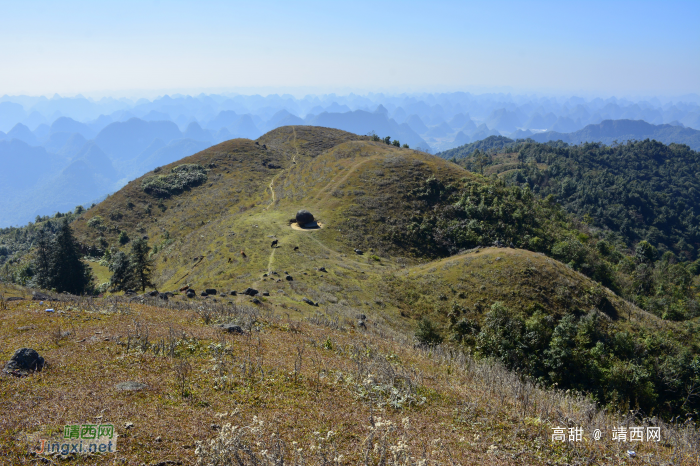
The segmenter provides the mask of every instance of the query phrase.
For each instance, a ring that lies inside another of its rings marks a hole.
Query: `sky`
[[[166,1],[162,0],[78,1],[0,1],[0,95],[34,95],[137,96],[151,93],[248,92],[379,92],[500,91],[611,96],[638,95],[672,96],[700,92],[700,1],[448,1],[243,1]]]

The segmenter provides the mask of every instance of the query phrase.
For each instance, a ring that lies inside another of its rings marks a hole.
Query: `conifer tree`
[[[153,287],[154,285],[151,281],[151,270],[153,261],[149,257],[149,253],[151,249],[148,245],[146,239],[138,239],[132,243],[130,258],[131,265],[133,272],[134,281],[135,285],[143,291],[148,287]]]
[[[92,278],[89,266],[81,261],[81,257],[79,249],[67,220],[63,220],[54,240],[51,250],[51,264],[49,278],[49,283],[56,291],[63,292],[67,292],[78,295],[87,291],[92,280]]]

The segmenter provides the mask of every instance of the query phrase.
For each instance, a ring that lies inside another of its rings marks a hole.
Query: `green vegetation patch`
[[[172,168],[171,173],[164,175],[158,175],[145,178],[142,182],[142,187],[145,192],[155,197],[169,197],[173,195],[179,194],[186,190],[199,185],[207,181],[207,174],[205,168],[198,164],[183,164]]]

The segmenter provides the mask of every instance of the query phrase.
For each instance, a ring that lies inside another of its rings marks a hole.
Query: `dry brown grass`
[[[236,322],[244,328],[244,335],[227,334],[205,323],[196,306],[173,303],[160,307],[111,299],[55,302],[56,314],[47,313],[36,302],[14,301],[2,313],[0,357],[5,361],[20,346],[34,347],[47,361],[46,369],[27,378],[0,377],[0,443],[3,447],[2,464],[34,464],[37,460],[28,451],[27,439],[59,432],[66,423],[113,422],[119,434],[118,453],[111,455],[69,458],[60,464],[156,464],[168,460],[191,464],[238,464],[212,461],[211,457],[239,454],[246,464],[275,464],[283,456],[287,464],[612,464],[626,462],[627,449],[635,449],[639,464],[697,464],[698,432],[691,426],[661,424],[663,442],[634,445],[610,441],[611,426],[643,425],[657,421],[637,419],[634,414],[606,414],[576,394],[541,389],[498,366],[446,348],[421,348],[384,325],[369,321],[366,332],[339,323],[336,316],[320,313],[314,322],[297,320],[270,307],[256,308],[210,304],[210,322]],[[604,440],[573,445],[551,443],[551,426],[582,426],[588,436],[597,427],[607,433]],[[118,392],[114,384],[126,381],[145,382],[149,388],[136,392]],[[57,327],[74,329],[56,345],[50,334]]]

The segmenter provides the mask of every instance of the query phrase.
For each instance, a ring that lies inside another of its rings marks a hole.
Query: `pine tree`
[[[148,245],[146,239],[138,239],[132,243],[130,258],[135,285],[143,291],[148,287],[154,287],[154,285],[151,281],[151,269],[153,261],[149,257],[149,253],[151,249]]]
[[[78,295],[87,291],[92,280],[91,272],[89,266],[81,261],[79,249],[67,220],[64,220],[61,224],[54,240],[51,250],[51,264],[49,276],[49,283],[56,291],[63,292],[67,292]]]
[[[53,244],[49,232],[44,228],[38,229],[36,240],[36,256],[34,263],[35,276],[34,280],[37,286],[41,288],[51,288],[52,248]]]
[[[134,281],[134,272],[131,261],[128,255],[120,251],[113,254],[112,258],[109,265],[109,269],[112,273],[112,277],[110,279],[110,286],[113,291],[124,291],[135,286]]]

